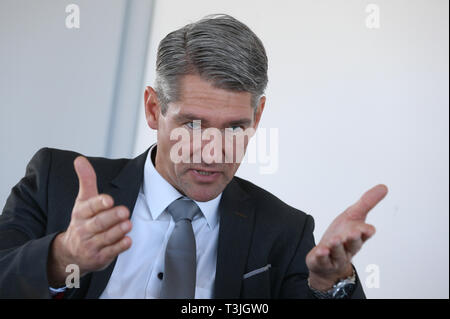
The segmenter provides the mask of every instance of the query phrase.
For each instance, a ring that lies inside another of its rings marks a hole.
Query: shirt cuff
[[[50,294],[52,297],[58,294],[59,293],[66,292],[64,291],[68,288],[65,286],[60,288],[55,288],[49,287],[49,290]]]

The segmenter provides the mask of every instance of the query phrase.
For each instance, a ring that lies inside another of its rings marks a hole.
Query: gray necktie
[[[200,210],[196,203],[191,200],[180,198],[171,203],[167,209],[172,216],[176,224],[168,241],[165,254],[165,267],[161,293],[161,298],[180,299],[193,299],[195,296],[196,272],[196,245],[195,238],[191,222],[193,218]]]

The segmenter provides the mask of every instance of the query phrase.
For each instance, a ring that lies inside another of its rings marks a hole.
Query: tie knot
[[[200,212],[200,210],[197,204],[193,201],[189,199],[181,198],[179,198],[170,204],[167,208],[167,210],[174,220],[176,222],[183,219],[187,219],[191,221],[196,214]]]

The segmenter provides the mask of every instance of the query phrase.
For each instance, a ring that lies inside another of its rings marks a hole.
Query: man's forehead
[[[221,109],[198,107],[189,106],[187,107],[181,104],[174,104],[168,108],[168,112],[172,118],[176,121],[181,122],[199,120],[206,124],[210,123],[223,124],[228,124],[239,123],[249,125],[252,121],[253,113],[250,107],[246,105],[245,109],[240,110],[236,110],[236,109],[232,112],[228,111],[225,108]]]
[[[206,108],[210,107],[215,108],[219,107],[222,108],[252,108],[251,104],[252,96],[250,92],[237,92],[214,87],[210,81],[203,80],[203,79],[196,75],[187,75],[182,77],[180,83],[179,100],[177,104],[186,108],[193,107],[191,108],[201,107]]]

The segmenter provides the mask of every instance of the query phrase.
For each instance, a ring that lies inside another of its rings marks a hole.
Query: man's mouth
[[[195,170],[196,172],[202,175],[207,176],[208,176],[214,173],[215,172],[211,172],[200,170]]]
[[[194,178],[199,182],[212,182],[216,181],[219,177],[221,173],[220,171],[207,169],[197,169],[193,168],[189,170],[192,172]]]
[[[189,169],[193,170],[198,171],[196,172],[207,174],[220,173],[221,171],[222,170],[212,167],[192,167]]]

